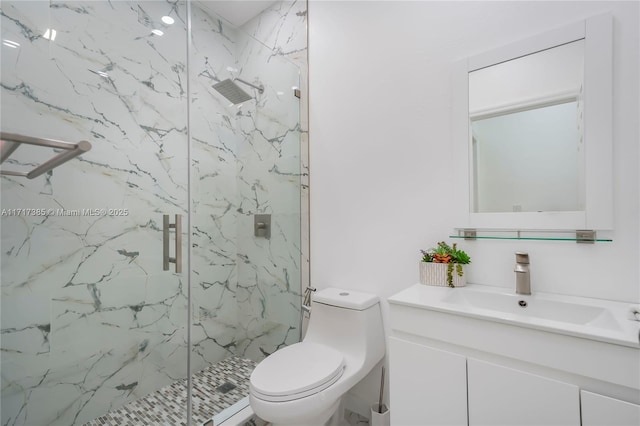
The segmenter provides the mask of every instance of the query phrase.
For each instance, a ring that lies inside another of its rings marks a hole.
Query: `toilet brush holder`
[[[370,426],[390,426],[390,412],[388,408],[385,404],[382,404],[382,408],[380,411],[380,405],[377,403],[371,406]]]

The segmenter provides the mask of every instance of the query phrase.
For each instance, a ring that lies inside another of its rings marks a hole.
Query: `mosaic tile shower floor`
[[[249,394],[249,377],[256,365],[253,361],[237,357],[231,357],[193,375],[193,390],[192,394],[193,408],[193,420],[192,424],[199,425],[207,421],[214,415],[229,407],[244,397]],[[163,388],[85,424],[84,426],[169,426],[186,425],[187,380],[183,379]],[[231,382],[236,387],[224,393],[217,388]]]

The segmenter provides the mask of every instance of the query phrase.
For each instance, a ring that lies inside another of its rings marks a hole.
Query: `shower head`
[[[242,89],[233,81],[228,78],[213,85],[213,88],[221,94],[227,99],[234,104],[238,104],[246,101],[252,99],[252,97]]]
[[[236,78],[235,81],[228,79],[219,82],[213,85],[213,88],[220,93],[227,99],[234,104],[238,104],[244,102],[253,98],[234,82],[237,81],[254,88],[261,94],[264,92],[264,87],[255,85],[239,78]]]

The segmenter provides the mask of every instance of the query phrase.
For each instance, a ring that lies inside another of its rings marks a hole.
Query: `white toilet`
[[[379,301],[376,295],[334,288],[329,288],[316,292],[313,297],[312,310],[307,333],[302,342],[286,347],[272,354],[257,365],[250,378],[250,404],[255,413],[261,418],[276,425],[318,426],[327,424],[340,406],[342,396],[369,373],[385,354],[384,334]]]

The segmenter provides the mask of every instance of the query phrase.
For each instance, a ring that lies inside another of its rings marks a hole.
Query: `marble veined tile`
[[[302,0],[276,2],[255,18],[246,23],[243,27],[245,31],[268,46],[279,55],[287,57],[301,64],[306,65],[306,23],[307,15],[306,2]]]
[[[172,272],[161,273],[161,222],[163,213],[185,213],[187,202],[186,70],[184,2],[13,2],[2,3],[2,35],[21,44],[15,52],[2,53],[2,130],[75,142],[84,139],[91,141],[93,150],[34,180],[4,176],[1,180],[3,209],[52,209],[69,212],[100,208],[126,210],[126,214],[91,215],[56,213],[45,216],[31,215],[2,216],[2,424],[20,425],[79,424],[186,375],[186,283]],[[20,149],[11,156],[10,166],[29,168],[55,154],[50,149]],[[161,38],[150,34],[157,18],[171,12],[178,22]],[[41,37],[47,28],[57,30],[55,41]]]

